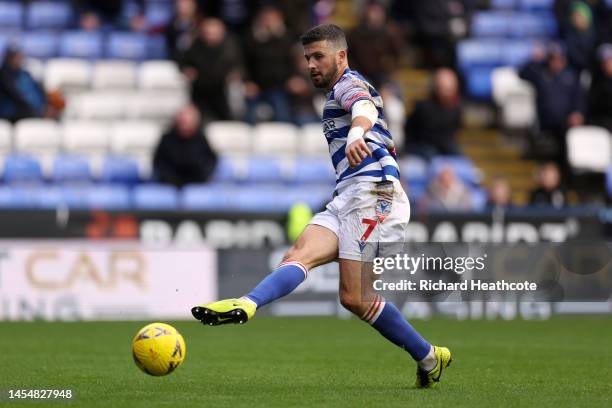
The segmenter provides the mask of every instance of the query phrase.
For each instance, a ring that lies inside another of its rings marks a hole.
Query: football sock
[[[308,271],[304,265],[299,262],[290,261],[281,264],[278,268],[261,281],[257,286],[248,293],[245,297],[255,303],[258,308],[286,295],[292,292],[298,285],[304,281],[307,275]]]
[[[392,303],[387,303],[382,296],[377,295],[368,310],[364,314],[361,319],[367,322],[378,331],[383,336],[391,342],[407,351],[415,361],[420,362],[427,357],[432,347],[404,318],[400,311]]]
[[[434,348],[432,345],[429,352],[426,357],[419,361],[418,362],[419,367],[426,371],[427,372],[429,372],[435,368],[437,364],[437,361],[435,355]]]

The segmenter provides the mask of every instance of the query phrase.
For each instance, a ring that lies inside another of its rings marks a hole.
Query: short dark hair
[[[337,48],[347,50],[347,44],[345,34],[341,28],[333,24],[323,24],[314,27],[309,30],[300,37],[302,45],[307,45],[315,42],[327,40]]]

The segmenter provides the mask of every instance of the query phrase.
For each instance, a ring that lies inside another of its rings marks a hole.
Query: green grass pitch
[[[612,407],[612,317],[571,317],[540,321],[459,321],[440,319],[414,322],[415,326],[435,344],[449,345],[455,358],[436,390],[418,390],[413,387],[415,366],[406,353],[387,342],[376,332],[360,321],[325,318],[258,318],[244,326],[205,327],[195,322],[170,322],[184,335],[187,346],[187,360],[174,374],[158,378],[145,375],[133,363],[130,350],[132,337],[145,322],[69,323],[0,323],[0,388],[73,388],[77,396],[69,403],[47,401],[36,406],[107,407],[424,407],[524,406],[551,407]],[[1,406],[23,406],[30,403],[4,401]]]

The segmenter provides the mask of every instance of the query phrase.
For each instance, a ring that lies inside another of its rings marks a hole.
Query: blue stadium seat
[[[281,182],[283,178],[282,175],[282,170],[281,163],[278,159],[258,157],[253,157],[248,161],[247,169],[246,182],[253,183]]]
[[[508,40],[502,45],[504,60],[504,65],[507,65],[515,67],[519,67],[523,65],[529,61],[532,55],[535,44],[533,41],[517,40]]]
[[[164,27],[170,22],[173,17],[174,13],[174,6],[172,2],[148,2],[145,6],[145,17],[150,26],[157,27]]]
[[[160,60],[167,59],[167,52],[166,39],[161,35],[151,35],[147,37],[147,43],[146,58],[150,60]]]
[[[13,186],[0,185],[0,208],[7,209],[14,209],[29,208],[32,206],[31,197],[32,197],[26,189]]]
[[[56,185],[42,185],[35,189],[30,192],[35,199],[35,207],[43,209],[55,209],[61,206],[65,206],[66,202],[62,188]]]
[[[464,182],[474,186],[478,185],[480,181],[478,171],[472,162],[472,161],[462,156],[435,156],[430,163],[430,178],[435,176],[445,167],[450,166],[455,172],[457,176]]]
[[[161,184],[142,184],[134,187],[132,194],[132,201],[134,208],[144,210],[174,210],[178,208],[178,194],[177,190],[174,186]]]
[[[485,209],[488,198],[487,192],[481,188],[471,188],[472,202],[472,206],[474,211],[482,211]]]
[[[89,208],[94,209],[121,210],[130,209],[130,197],[128,188],[121,185],[112,185],[96,185],[87,189],[87,199]]]
[[[43,178],[41,165],[37,159],[31,156],[14,154],[15,155],[9,155],[5,160],[3,177],[6,182],[22,182],[41,181]]]
[[[77,31],[67,31],[62,34],[60,40],[60,56],[65,57],[92,59],[100,58],[102,55],[102,45],[103,43],[101,34],[97,32]]]
[[[512,17],[512,13],[495,11],[481,11],[483,12],[478,12],[473,15],[471,29],[472,35],[476,37],[502,37],[507,35],[510,31],[509,26]]]
[[[518,4],[518,0],[490,0],[490,4],[493,9],[515,9]]]
[[[70,3],[66,1],[41,1],[39,2],[33,2],[29,5],[27,13],[27,24],[28,28],[35,29],[45,28],[54,29],[59,29],[68,27],[72,21],[72,12]]]
[[[138,162],[132,158],[121,156],[106,156],[102,166],[102,172],[101,179],[106,182],[117,183],[132,184],[140,182]]]
[[[520,8],[526,10],[550,10],[554,4],[554,0],[520,0]]]
[[[399,161],[400,171],[401,177],[409,182],[415,181],[416,182],[422,182],[426,181],[427,177],[427,165],[426,161],[422,158],[418,156],[412,155],[408,155],[410,156],[402,157]]]
[[[138,15],[140,11],[140,7],[137,1],[131,0],[126,0],[122,1],[122,8],[121,15],[125,20],[129,20],[134,17]]]
[[[326,183],[332,184],[335,182],[336,176],[335,172],[329,159],[325,158],[302,158],[295,161],[294,170],[292,181],[298,183],[317,183],[321,184]]]
[[[19,28],[22,26],[24,11],[23,5],[18,2],[0,2],[0,27],[5,28]]]
[[[237,174],[234,162],[230,159],[226,157],[220,157],[217,163],[217,165],[211,179],[212,182],[233,182],[237,181]]]
[[[289,189],[285,186],[277,184],[278,185],[252,185],[242,186],[232,192],[231,208],[238,211],[262,213],[275,213],[287,211],[290,207]]]
[[[487,66],[492,67],[502,64],[503,60],[502,47],[501,48],[502,41],[491,39],[471,39],[459,42],[457,49],[457,54],[458,64],[461,69],[465,70],[474,66]]]
[[[609,166],[606,173],[606,189],[608,196],[608,197],[612,197],[612,166]]]
[[[324,209],[325,205],[332,200],[333,190],[333,185],[331,188],[329,184],[324,184],[320,185],[312,185],[307,188],[296,186],[283,190],[282,197],[283,195],[283,212],[287,211],[294,205],[298,203],[303,203],[308,205],[313,212],[318,212]]]
[[[183,187],[180,199],[182,208],[189,210],[220,211],[226,211],[231,210],[230,206],[232,198],[232,192],[237,191],[236,187],[229,186],[222,184],[210,183],[212,184],[194,184]]]
[[[540,12],[538,13],[516,13],[513,18],[510,25],[510,31],[513,36],[521,38],[525,37],[544,38],[552,37],[556,35],[558,31],[557,21],[552,13],[544,12]]]
[[[407,181],[409,182],[405,185],[406,189],[406,193],[412,206],[415,208],[418,203],[425,194],[427,189],[427,181]]]
[[[486,67],[472,67],[465,72],[466,87],[467,93],[470,97],[483,100],[490,100],[492,93],[492,88],[491,75],[494,68]]]
[[[53,166],[53,172],[52,179],[56,182],[65,182],[88,181],[92,179],[90,164],[87,158],[83,156],[73,155],[60,155],[55,158]]]
[[[58,38],[55,33],[47,31],[34,31],[24,33],[20,45],[24,54],[30,57],[44,59],[52,58],[58,55]]]
[[[139,33],[117,32],[113,32],[108,37],[106,45],[106,57],[119,59],[142,60],[146,59],[148,54],[148,40],[146,35]]]

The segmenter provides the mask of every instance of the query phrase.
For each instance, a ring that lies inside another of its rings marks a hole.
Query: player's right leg
[[[287,252],[278,267],[245,296],[237,299],[227,299],[192,307],[192,315],[206,325],[217,325],[231,323],[244,323],[252,318],[258,308],[267,304],[292,292],[306,277],[310,269],[330,262],[337,258],[338,252],[338,237],[332,230],[322,226],[312,224],[307,226],[295,243]]]

